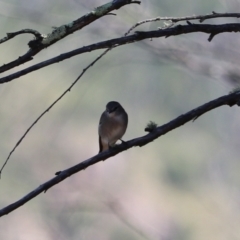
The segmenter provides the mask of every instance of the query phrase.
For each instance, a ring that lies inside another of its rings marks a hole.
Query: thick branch
[[[137,32],[134,34],[129,36],[117,38],[97,43],[83,47],[77,49],[57,56],[57,57],[52,58],[17,72],[9,75],[0,79],[0,84],[3,83],[8,82],[12,80],[20,77],[29,73],[50,65],[64,60],[83,53],[89,52],[100,49],[110,48],[114,48],[123,45],[139,41],[150,38],[150,39],[154,38],[167,37],[197,32],[201,32],[205,33],[210,34],[209,40],[212,40],[212,37],[218,34],[226,32],[240,32],[240,24],[224,24],[220,25],[202,24],[178,25],[174,27],[165,29],[160,29],[155,31],[143,32]]]
[[[46,48],[53,44],[78,30],[79,30],[100,18],[106,15],[110,12],[118,9],[128,4],[135,3],[140,4],[140,1],[124,0],[113,0],[113,1],[98,7],[94,10],[90,12],[78,19],[68,24],[66,24],[56,28],[50,33],[46,35],[42,34],[41,37],[37,37],[35,40],[31,40],[28,44],[30,49],[27,53],[21,56],[17,59],[11,62],[0,67],[0,73],[1,73],[13,68],[33,59],[33,55],[34,56],[45,48]],[[31,33],[38,32],[34,30],[31,30]],[[6,38],[3,38],[2,41],[6,41]],[[1,44],[1,39],[0,42]]]
[[[180,116],[166,124],[163,125],[157,128],[148,134],[142,137],[137,138],[124,143],[115,148],[105,151],[74,166],[65,170],[58,172],[57,176],[46,182],[19,200],[12,204],[0,210],[0,217],[5,215],[13,211],[29,201],[41,193],[46,191],[50,188],[62,181],[68,177],[80,171],[84,170],[88,167],[99,162],[107,159],[118,154],[119,153],[124,151],[135,146],[143,146],[151,142],[170,131],[179,127],[190,121],[195,119],[201,115],[216,108],[221,106],[226,105],[232,106],[236,104],[239,105],[240,99],[240,92],[236,92],[231,94],[218,98],[192,110],[187,113]]]

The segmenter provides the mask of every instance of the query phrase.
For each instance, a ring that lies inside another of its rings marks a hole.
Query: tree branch
[[[56,28],[50,33],[46,35],[38,33],[42,37],[37,37],[36,39],[29,41],[28,45],[30,48],[27,53],[21,56],[17,59],[0,67],[0,73],[4,72],[15,67],[27,62],[28,61],[32,60],[35,55],[44,49],[78,30],[79,30],[100,18],[106,15],[110,12],[118,9],[128,4],[140,4],[140,1],[124,0],[114,0],[110,2],[98,7],[94,10],[86,14],[80,18],[68,24],[66,24]],[[1,39],[0,42],[4,42],[8,39],[5,38]],[[31,30],[31,33],[38,32],[34,30]],[[15,36],[13,34],[11,38]]]
[[[173,24],[181,21],[198,20],[200,21],[198,22],[202,22],[208,19],[218,18],[222,18],[222,17],[226,18],[230,17],[234,18],[238,18],[240,17],[240,13],[220,13],[212,12],[212,14],[200,15],[193,16],[177,17],[158,17],[150,19],[146,19],[137,23],[130,28],[127,33],[129,33],[134,29],[139,26],[146,23],[160,21],[168,21]]]
[[[23,30],[16,32],[7,33],[7,36],[1,39],[0,40],[0,44],[1,44],[13,38],[18,35],[23,34],[33,34],[36,38],[37,39],[41,40],[43,37],[38,31],[30,29],[23,29]]]
[[[50,111],[52,107],[64,97],[67,93],[71,91],[71,90],[78,81],[90,67],[91,67],[106,54],[108,54],[106,53],[112,49],[110,48],[106,50],[101,54],[85,68],[83,69],[81,73],[69,87],[45,110],[40,114],[37,118],[27,129],[21,137],[17,142],[13,148],[8,155],[7,159],[5,161],[0,170],[0,177],[1,179],[2,172],[9,160],[11,156],[16,149],[26,136],[29,132],[38,122],[46,113]]]
[[[101,161],[105,160],[118,154],[119,153],[131,148],[135,146],[139,146],[141,147],[151,142],[170,131],[179,127],[190,121],[195,119],[207,112],[224,105],[232,106],[236,104],[239,106],[240,104],[240,91],[239,91],[226,95],[211,101],[182,115],[171,121],[157,128],[148,134],[144,136],[128,141],[118,146],[107,151],[105,151],[86,160],[74,166],[62,171],[58,172],[57,176],[46,182],[17,201],[5,207],[0,210],[0,217],[5,215],[13,211],[26,203],[41,193],[47,191],[47,190],[65,179],[78,172],[84,170],[88,167]]]
[[[223,24],[219,25],[203,24],[178,25],[170,28],[156,30],[147,32],[139,31],[132,35],[113,39],[97,43],[82,47],[77,49],[57,56],[17,72],[4,77],[0,78],[0,84],[8,82],[34,71],[50,65],[64,60],[83,53],[89,52],[100,49],[111,48],[119,47],[119,46],[139,41],[146,39],[175,36],[179,35],[184,34],[199,32],[210,34],[209,39],[207,40],[211,41],[213,36],[215,36],[218,34],[228,32],[240,32],[240,24],[236,23],[235,24],[231,23],[232,24]]]

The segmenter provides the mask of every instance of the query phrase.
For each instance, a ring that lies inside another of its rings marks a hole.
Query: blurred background
[[[219,240],[240,239],[240,136],[240,108],[224,106],[202,116],[195,121],[187,124],[165,135],[144,147],[131,149],[74,175],[40,195],[8,215],[0,218],[0,239],[13,240],[85,239],[114,240],[124,239],[183,240],[217,239]],[[55,172],[72,166],[98,153],[98,122],[107,102],[115,100],[121,103],[129,115],[129,125],[123,140],[129,140],[146,134],[143,129],[150,120],[162,125],[182,114],[211,100],[226,94],[239,84],[240,76],[239,33],[229,33],[218,35],[209,43],[207,34],[195,33],[174,37],[148,40],[119,47],[111,51],[84,75],[74,88],[34,127],[14,153],[3,172],[0,182],[0,209],[11,204],[54,176]],[[22,135],[37,117],[71,84],[85,67],[103,51],[96,51],[78,56],[42,69],[0,86],[0,123],[0,165],[2,165],[11,150]],[[236,12],[240,7],[239,0],[211,0],[207,1],[187,0],[177,1],[148,0],[139,5],[134,4],[128,5],[115,12],[118,16],[106,16],[43,51],[35,57],[33,61],[15,69],[19,70],[57,55],[89,44],[121,36],[135,23],[142,20],[159,16],[187,16],[217,12]],[[35,29],[44,34],[51,32],[53,27],[68,23],[107,2],[103,0],[62,1],[58,0],[0,0],[0,17],[1,39],[8,33],[27,28]],[[0,45],[1,56],[0,61],[1,65],[15,59],[26,52],[31,35],[21,35]],[[144,24],[136,30],[146,31],[163,26],[163,22]],[[211,23],[240,22],[236,19],[215,19],[204,22]]]

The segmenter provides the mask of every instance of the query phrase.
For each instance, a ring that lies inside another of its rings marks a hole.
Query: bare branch
[[[101,54],[92,62],[87,66],[77,78],[58,98],[43,112],[40,115],[30,126],[24,133],[18,141],[10,152],[7,158],[2,166],[0,170],[0,177],[1,179],[1,175],[4,168],[8,162],[11,156],[15,150],[23,140],[26,136],[28,133],[41,118],[59,101],[69,92],[78,81],[91,66],[92,66],[105,55],[113,48],[110,47]]]
[[[37,123],[47,112],[49,112],[52,107],[59,101],[69,92],[70,92],[73,87],[83,75],[85,72],[99,60],[109,51],[112,49],[107,49],[85,68],[77,78],[58,98],[43,112],[39,115],[39,116],[30,126],[24,133],[18,141],[10,152],[7,158],[2,166],[0,170],[0,179],[4,168],[8,162],[11,156],[16,149],[26,136],[28,133]]]
[[[192,110],[161,126],[156,128],[155,130],[146,135],[126,142],[117,146],[92,157],[74,166],[62,171],[56,173],[57,176],[44,183],[37,188],[26,195],[22,198],[15,202],[5,207],[0,210],[0,217],[5,215],[13,211],[26,203],[41,193],[46,191],[50,188],[67,178],[76,173],[85,169],[90,166],[114,156],[121,152],[125,151],[135,146],[139,146],[141,147],[153,141],[163,135],[179,127],[192,120],[193,120],[207,112],[224,105],[232,106],[238,104],[236,105],[240,105],[240,92],[238,91],[231,94],[220,97]]]
[[[44,36],[41,35],[38,31],[30,29],[24,29],[22,30],[17,32],[7,33],[7,36],[1,39],[0,40],[0,44],[1,44],[13,38],[18,35],[23,34],[33,34],[36,38],[37,39],[41,40]]]
[[[175,36],[179,35],[184,34],[199,32],[210,34],[210,36],[215,35],[222,33],[229,32],[240,32],[240,24],[236,23],[234,24],[222,24],[220,25],[202,24],[178,25],[170,28],[156,30],[147,32],[139,31],[132,35],[113,39],[93,44],[83,47],[77,49],[57,56],[17,72],[9,75],[0,79],[0,84],[8,82],[34,71],[50,65],[64,60],[83,53],[89,52],[100,49],[109,48],[114,48],[123,45],[143,40],[143,39]],[[207,40],[211,41],[211,38]]]
[[[32,60],[35,55],[44,49],[78,30],[79,30],[100,18],[106,15],[110,12],[118,9],[128,4],[135,3],[140,4],[140,1],[122,0],[114,0],[110,2],[98,7],[94,10],[86,14],[80,18],[75,20],[68,24],[66,24],[56,28],[50,33],[46,35],[42,34],[41,38],[37,38],[32,40],[28,43],[30,50],[25,54],[21,56],[17,59],[11,62],[0,67],[0,73],[4,72],[15,67],[27,62],[28,61]]]
[[[162,21],[169,21],[171,25],[178,22],[183,21],[195,20],[199,20],[199,22],[202,22],[208,19],[218,18],[222,18],[222,17],[226,18],[230,17],[234,18],[238,18],[240,17],[240,13],[220,13],[212,12],[212,14],[200,15],[193,16],[179,17],[159,17],[148,19],[146,19],[137,23],[130,28],[127,33],[128,35],[134,29],[143,24],[151,22]]]
[[[58,98],[42,113],[40,115],[30,126],[24,133],[13,148],[10,152],[7,158],[2,166],[0,170],[0,177],[1,179],[1,175],[4,168],[8,162],[11,156],[15,150],[23,140],[25,138],[28,133],[41,118],[59,101],[65,96],[67,92],[71,92],[70,91],[73,87],[84,74],[85,72],[99,60],[111,50],[112,48],[110,47],[101,54],[92,62],[87,66],[77,78]]]

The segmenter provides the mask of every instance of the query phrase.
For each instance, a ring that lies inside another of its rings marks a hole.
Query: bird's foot
[[[118,140],[120,140],[122,144],[127,145],[127,142],[121,139]]]
[[[119,139],[121,142],[121,144],[117,144],[110,146],[112,145],[108,145],[109,149],[115,149],[119,148],[123,143],[124,145],[127,144],[124,140],[120,139]]]
[[[118,148],[119,145],[116,144],[112,146],[110,144],[109,146],[110,151],[111,149],[115,149]]]

